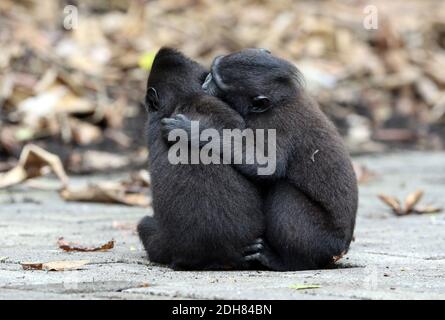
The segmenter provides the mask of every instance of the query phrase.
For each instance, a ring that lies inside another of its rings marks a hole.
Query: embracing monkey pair
[[[280,271],[325,268],[348,250],[353,235],[358,199],[357,182],[348,153],[336,129],[304,90],[299,72],[293,64],[274,56],[265,49],[249,49],[216,58],[212,64],[210,72],[174,49],[163,48],[156,55],[147,84],[146,104],[149,114],[148,132],[149,146],[149,163],[151,175],[154,216],[143,218],[138,227],[139,235],[151,261],[169,265],[175,269],[242,269],[263,268]],[[200,130],[212,128],[221,132],[225,129],[276,129],[276,171],[270,175],[258,175],[258,164],[171,164],[167,157],[170,143],[167,138],[169,131],[182,128],[191,137],[191,121],[199,121]]]

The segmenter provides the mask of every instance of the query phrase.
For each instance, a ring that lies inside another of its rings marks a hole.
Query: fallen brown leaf
[[[438,213],[442,211],[443,209],[442,207],[438,207],[431,205],[425,205],[427,206],[422,206],[414,208],[414,212],[418,214],[427,214]]]
[[[102,138],[102,133],[100,129],[96,126],[84,121],[81,121],[73,118],[69,120],[69,124],[71,129],[71,134],[75,142],[80,145],[88,145],[99,142]]]
[[[28,144],[23,149],[18,164],[12,169],[0,175],[0,188],[4,188],[18,184],[26,180],[44,175],[50,171],[54,172],[61,182],[63,186],[66,186],[68,182],[68,177],[66,174],[61,161],[59,157],[33,144]]]
[[[23,269],[26,270],[42,270],[43,266],[43,263],[26,262],[22,262],[21,264]]]
[[[111,240],[104,244],[100,246],[90,247],[80,245],[76,243],[66,242],[62,236],[61,238],[59,238],[57,243],[59,247],[65,251],[71,252],[72,251],[85,252],[89,252],[106,251],[111,249],[114,247],[115,241]]]
[[[404,207],[401,206],[400,202],[397,198],[390,196],[382,194],[378,195],[379,199],[391,208],[394,213],[399,216],[406,215],[414,212],[418,214],[429,213],[436,213],[442,211],[443,208],[431,205],[423,206],[417,206],[417,205],[425,193],[421,190],[417,190],[411,193],[405,198],[404,203]]]
[[[128,193],[124,185],[119,182],[102,182],[98,183],[90,184],[86,186],[78,188],[71,188],[69,187],[62,190],[60,194],[65,201],[81,201],[90,202],[111,203],[126,204],[124,205],[146,207],[150,205],[150,198],[144,193]]]
[[[406,129],[391,129],[381,128],[376,130],[372,138],[378,141],[391,142],[414,142],[417,138],[416,134],[414,130]]]
[[[54,271],[77,270],[81,269],[85,265],[90,262],[87,260],[79,260],[77,261],[74,260],[70,261],[54,261],[45,263],[37,262],[22,262],[21,265],[24,270],[37,270]]]
[[[120,169],[127,166],[132,163],[130,157],[112,153],[92,150],[89,150],[83,153],[73,153],[70,157],[68,165],[68,169],[73,172],[78,173],[85,173],[101,171],[106,171]]]
[[[151,180],[149,172],[146,170],[140,170],[136,172],[133,172],[130,177],[131,178],[130,183],[135,184],[139,184],[144,187],[149,187],[151,184]]]
[[[297,290],[315,289],[321,288],[321,286],[316,284],[293,284],[295,285],[291,285],[289,288]]]
[[[126,135],[122,131],[114,129],[107,129],[104,133],[105,137],[113,141],[119,145],[124,148],[126,148],[130,147],[131,143],[131,138]]]
[[[424,193],[422,190],[418,190],[414,192],[409,194],[405,199],[405,214],[407,214],[411,212],[415,206],[420,200],[422,197]]]
[[[394,197],[382,194],[379,194],[378,196],[380,200],[386,204],[392,209],[394,213],[398,215],[402,215],[403,213],[399,200]]]

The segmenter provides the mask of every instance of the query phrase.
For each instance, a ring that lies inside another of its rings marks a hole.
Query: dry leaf
[[[85,265],[89,263],[89,261],[87,260],[80,260],[78,261],[57,261],[44,263],[42,267],[43,270],[52,271],[77,270],[81,269],[84,265]]]
[[[421,190],[417,190],[417,191],[410,193],[405,199],[404,203],[404,207],[402,208],[399,200],[394,197],[381,194],[377,196],[386,204],[391,208],[396,215],[407,215],[413,212],[420,214],[425,213],[436,213],[442,211],[442,208],[431,205],[423,206],[417,206],[417,205],[423,196],[424,192]]]
[[[141,194],[132,193],[128,194],[125,194],[125,195],[122,200],[119,201],[123,204],[133,206],[147,207],[149,206],[151,202],[148,196],[144,194]]]
[[[378,196],[380,200],[384,202],[386,204],[392,209],[394,213],[398,215],[402,215],[403,213],[399,200],[391,196],[386,195],[382,194],[379,194]]]
[[[421,206],[415,207],[413,211],[418,214],[427,214],[438,213],[442,211],[443,209],[442,207],[438,207],[431,205],[427,205],[425,206]]]
[[[113,248],[115,243],[114,239],[100,246],[92,247],[83,246],[76,243],[74,243],[66,242],[62,236],[61,238],[59,238],[57,243],[59,247],[65,251],[72,252],[70,251],[89,252],[106,251]]]
[[[22,262],[21,264],[23,269],[26,270],[42,270],[43,266],[43,263],[26,262]]]
[[[417,134],[414,130],[410,129],[403,129],[385,128],[381,128],[376,130],[373,136],[373,139],[376,140],[386,142],[414,142],[417,138]]]
[[[131,174],[131,181],[134,183],[140,184],[145,187],[149,187],[151,184],[151,179],[148,170],[141,170]]]
[[[139,170],[141,171],[131,173],[130,178],[129,180],[126,180],[122,182],[123,186],[125,186],[127,192],[136,193],[144,193],[148,192],[148,188],[151,184],[151,180],[149,172],[146,170]]]
[[[7,172],[0,175],[0,188],[4,188],[21,183],[26,180],[44,175],[50,171],[54,172],[61,182],[63,186],[66,186],[68,182],[68,177],[66,174],[61,161],[59,157],[35,145],[29,144],[23,148],[19,161],[16,167]]]
[[[295,285],[291,285],[289,288],[297,290],[314,289],[321,288],[321,286],[319,285],[303,284],[293,284]]]
[[[83,153],[73,153],[69,160],[69,170],[73,172],[80,173],[86,173],[100,171],[106,171],[120,169],[127,166],[131,163],[131,158],[123,155],[106,152],[90,150]]]
[[[128,193],[124,185],[118,182],[102,182],[100,183],[89,184],[88,186],[77,188],[66,188],[60,192],[63,199],[67,201],[81,201],[90,202],[111,203],[126,204],[124,205],[146,207],[150,205],[150,198],[144,193],[134,194],[136,193]]]
[[[30,97],[22,101],[17,107],[17,109],[23,124],[27,126],[36,130],[40,129],[41,124],[41,120],[47,118],[54,117],[56,107],[60,100],[67,94],[68,90],[65,86],[58,85],[38,95]]]
[[[124,148],[126,148],[130,147],[132,142],[130,137],[124,133],[120,130],[114,129],[107,129],[104,133],[105,137],[111,140],[120,146]]]
[[[87,260],[80,260],[76,261],[72,260],[73,261],[54,261],[45,263],[35,262],[25,262],[21,263],[24,270],[35,270],[56,271],[77,270],[81,269],[85,265],[90,262]]]
[[[87,145],[99,142],[102,138],[102,133],[100,129],[96,126],[84,121],[77,120],[73,118],[69,120],[69,125],[71,129],[71,134],[75,142],[80,145]]]
[[[419,202],[422,197],[424,193],[422,190],[418,190],[408,195],[405,199],[405,209],[404,207],[405,214],[406,214],[410,213],[418,202]]]

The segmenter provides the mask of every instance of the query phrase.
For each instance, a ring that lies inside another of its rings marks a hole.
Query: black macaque
[[[247,176],[257,178],[258,185],[267,186],[267,195],[264,200],[264,211],[266,218],[266,231],[258,251],[246,257],[249,260],[257,260],[270,269],[279,271],[313,269],[328,267],[333,261],[347,252],[352,239],[358,203],[358,191],[356,179],[349,155],[336,128],[321,111],[317,103],[308,96],[302,83],[302,77],[296,67],[287,61],[271,55],[269,51],[262,49],[247,49],[215,59],[203,85],[205,91],[221,99],[242,115],[245,120],[245,127],[253,129],[276,129],[276,171],[270,175],[257,175],[258,165],[234,165],[238,170]],[[186,123],[179,123],[177,127],[187,127]],[[184,117],[181,121],[186,122],[191,120]]]
[[[168,128],[168,118],[179,113],[198,120],[203,124],[217,123],[217,129],[244,126],[244,120],[237,112],[218,99],[205,93],[201,86],[208,72],[201,66],[174,49],[162,48],[156,55],[149,77],[147,85],[146,106],[149,114],[148,127],[149,164],[151,174],[154,217],[144,217],[138,225],[139,236],[151,261],[167,265],[178,270],[249,269],[253,263],[243,258],[251,249],[259,246],[254,243],[264,232],[264,215],[262,211],[262,200],[256,186],[230,165],[171,164],[168,158],[169,145],[163,129]]]

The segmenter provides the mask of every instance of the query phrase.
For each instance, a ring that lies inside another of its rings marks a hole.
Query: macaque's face
[[[208,75],[203,85],[203,89],[209,94],[219,97],[230,105],[243,115],[251,113],[261,113],[280,103],[284,97],[292,95],[295,91],[298,80],[299,72],[292,64],[282,59],[275,57],[268,51],[264,49],[246,49],[224,56],[220,56],[216,57],[212,64],[211,71]]]

